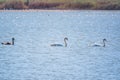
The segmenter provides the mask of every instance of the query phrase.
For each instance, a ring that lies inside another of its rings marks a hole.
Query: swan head
[[[68,40],[67,36],[66,38],[65,36],[64,40]]]
[[[103,41],[107,41],[108,40],[104,38]]]
[[[13,40],[15,40],[14,36],[12,39]]]

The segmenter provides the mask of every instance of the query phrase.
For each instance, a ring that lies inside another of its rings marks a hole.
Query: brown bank
[[[26,0],[28,1],[19,0],[15,1],[17,0],[7,0],[9,1],[0,2],[0,8],[1,10],[5,9],[9,10],[13,9],[12,10],[16,9],[17,10],[21,9],[19,10],[24,9],[75,9],[82,10],[80,9],[85,10],[83,9],[88,10],[120,10],[120,4],[116,2],[106,1],[97,1],[93,3],[94,2],[50,2],[38,1],[32,0],[34,1]]]

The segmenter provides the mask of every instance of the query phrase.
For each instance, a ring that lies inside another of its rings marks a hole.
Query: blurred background
[[[84,9],[82,10],[86,9],[89,10],[87,9],[98,10],[119,10],[120,8],[120,0],[71,0],[73,1],[69,0],[0,0],[0,9],[76,9],[80,10],[78,9]]]

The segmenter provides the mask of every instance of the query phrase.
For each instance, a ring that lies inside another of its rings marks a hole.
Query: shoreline
[[[86,2],[82,2],[80,1],[81,2],[77,1],[79,2],[74,2],[74,0],[71,2],[67,1],[69,2],[64,1],[66,2],[61,1],[57,2],[51,1],[52,2],[41,1],[43,2],[39,1],[30,1],[29,3],[29,0],[26,2],[19,0],[18,1],[14,0],[12,1],[8,1],[1,3],[0,4],[0,10],[32,10],[30,9],[35,10],[120,10],[120,3],[119,3],[112,1],[100,1],[88,2],[90,1]]]
[[[40,12],[45,11],[43,12],[47,11],[45,12],[50,11],[120,11],[120,10],[90,10],[92,9],[88,10],[90,9],[86,10],[82,9],[84,10],[72,9],[23,9],[25,10],[21,9],[19,10],[0,10],[0,12]]]

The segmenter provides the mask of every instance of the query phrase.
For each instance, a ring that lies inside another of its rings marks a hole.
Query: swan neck
[[[14,45],[14,39],[12,39],[12,45]]]
[[[67,44],[66,39],[64,39],[65,47],[67,47]]]
[[[105,45],[105,41],[103,39],[103,47],[107,46]]]

